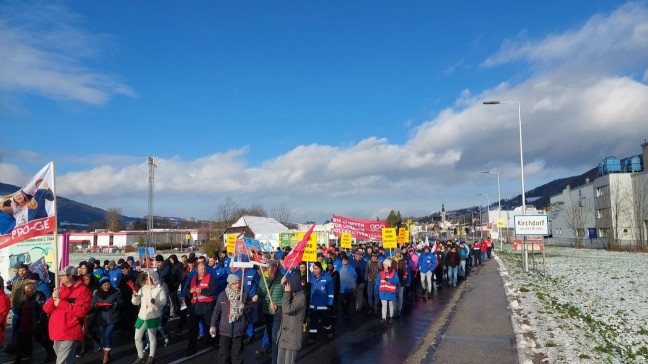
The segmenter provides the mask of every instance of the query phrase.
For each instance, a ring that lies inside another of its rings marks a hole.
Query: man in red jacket
[[[54,341],[54,349],[57,354],[57,364],[72,363],[76,347],[79,341],[83,340],[84,336],[81,325],[91,306],[91,293],[83,281],[79,279],[77,267],[69,266],[63,270],[58,272],[61,285],[59,289],[55,289],[52,294],[51,298],[47,300],[42,309],[50,315],[49,326],[49,333],[50,339]]]

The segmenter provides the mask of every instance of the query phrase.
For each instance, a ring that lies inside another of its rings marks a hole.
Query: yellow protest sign
[[[235,234],[228,234],[230,235],[226,235],[226,243],[227,247],[226,248],[228,253],[232,253],[233,254],[235,250],[234,249],[237,238],[237,235]]]
[[[302,261],[313,262],[317,261],[317,235],[313,233],[310,236],[303,254]],[[298,233],[298,242],[304,237],[305,233]]]
[[[340,247],[343,248],[349,249],[351,248],[352,238],[352,234],[347,233],[343,233],[342,235],[341,233]]]
[[[496,224],[496,225],[498,228],[502,228],[505,227],[505,223],[503,218],[498,218]]]
[[[392,248],[397,248],[397,240],[396,229],[394,228],[382,228],[382,234],[383,248],[388,249]]]
[[[409,230],[405,228],[399,228],[398,235],[398,243],[400,244],[409,242]]]

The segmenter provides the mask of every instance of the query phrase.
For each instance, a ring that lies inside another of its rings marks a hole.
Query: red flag
[[[291,270],[297,267],[301,261],[308,241],[315,226],[316,225],[312,225],[302,238],[288,254],[284,259],[284,266],[287,271]]]

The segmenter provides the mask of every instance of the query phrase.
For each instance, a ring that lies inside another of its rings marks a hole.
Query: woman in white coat
[[[167,302],[167,294],[160,284],[158,272],[154,271],[140,273],[141,287],[132,296],[132,304],[140,307],[137,319],[135,325],[135,341],[138,357],[133,364],[153,364],[157,343],[155,339],[157,329],[160,325],[161,317],[165,306]],[[146,330],[148,333],[148,337],[151,338],[149,355],[148,359],[145,359],[144,346],[142,339]]]

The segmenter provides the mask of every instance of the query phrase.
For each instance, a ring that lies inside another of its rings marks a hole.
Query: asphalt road
[[[410,300],[409,310],[400,318],[395,320],[392,326],[382,327],[378,316],[369,316],[365,313],[352,312],[350,317],[347,321],[339,314],[336,321],[336,337],[328,339],[321,333],[318,341],[314,344],[305,344],[298,355],[297,363],[401,363],[406,361],[423,343],[435,322],[446,320],[441,316],[450,311],[448,306],[461,288],[461,284],[459,288],[444,288],[434,293],[431,299],[425,300],[418,298]],[[163,340],[158,336],[158,346],[155,363],[207,363],[216,361],[216,352],[199,341],[197,354],[188,358],[184,357],[188,338],[186,329],[180,337],[172,336],[169,346],[163,347]],[[114,334],[116,345],[111,351],[111,363],[120,364],[131,364],[136,358],[136,352],[131,335],[125,336],[118,331]],[[259,358],[254,352],[259,349],[263,327],[257,327],[256,332],[256,341],[245,346],[245,361],[249,363],[270,363],[269,358]],[[102,353],[91,353],[75,361],[79,363],[98,363]],[[34,343],[33,363],[41,363],[45,354],[38,344]],[[12,357],[6,355],[0,356],[0,363],[12,362]],[[173,320],[168,323],[169,328],[175,328],[178,320]]]

